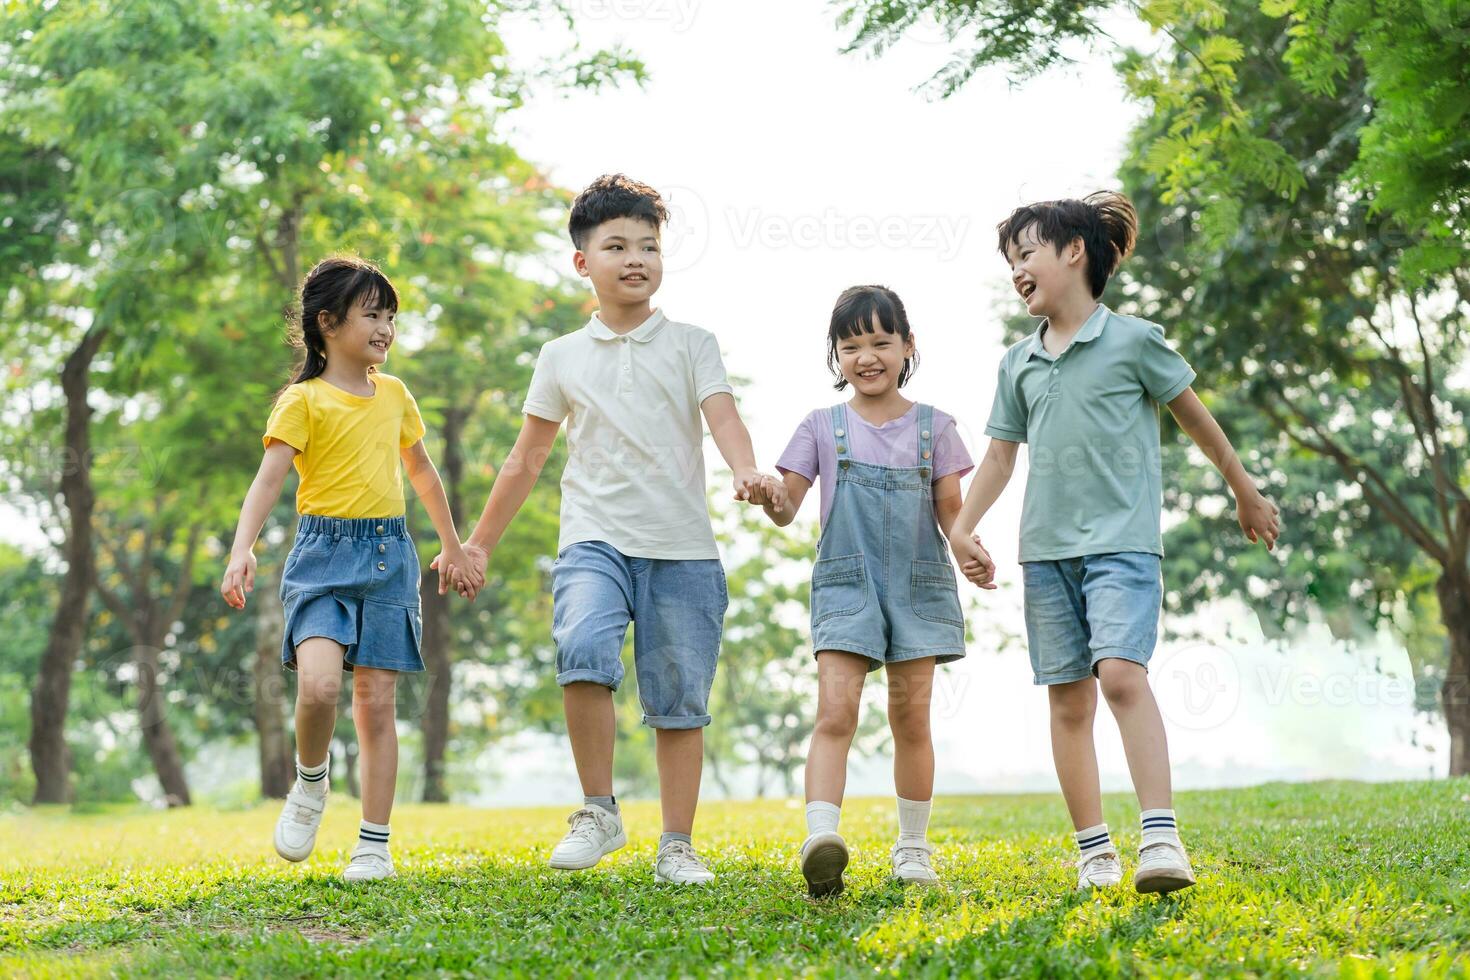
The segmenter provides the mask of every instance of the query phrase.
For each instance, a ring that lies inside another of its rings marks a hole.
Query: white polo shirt
[[[569,457],[563,474],[559,551],[581,541],[605,541],[626,556],[661,559],[706,559],[719,557],[709,517],[703,453],[704,424],[699,405],[719,392],[731,392],[716,337],[704,329],[670,320],[658,309],[628,334],[618,335],[594,316],[585,327],[546,343],[539,353],[523,412],[555,422],[567,421]]]

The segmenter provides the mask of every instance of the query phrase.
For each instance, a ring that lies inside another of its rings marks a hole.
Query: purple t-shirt
[[[823,408],[810,413],[799,425],[776,465],[781,473],[794,472],[814,483],[820,482],[821,502],[821,521],[824,526],[830,512],[836,484],[835,478],[817,479],[819,474],[835,474],[837,457],[830,408]],[[870,424],[848,405],[846,412],[849,457],[859,462],[891,467],[912,467],[918,464],[918,422],[919,406],[916,402],[905,415],[878,426]],[[953,418],[935,408],[933,412],[933,482],[956,473],[962,476],[973,470],[973,462],[958,432]]]

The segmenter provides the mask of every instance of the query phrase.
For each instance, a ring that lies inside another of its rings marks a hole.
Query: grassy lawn
[[[1384,785],[1329,783],[1181,794],[1177,806],[1200,885],[1171,897],[1139,896],[1127,886],[1100,894],[1076,895],[1065,812],[1057,796],[951,797],[937,801],[932,822],[941,887],[908,891],[887,880],[887,848],[897,829],[891,800],[849,800],[842,825],[855,854],[847,893],[834,900],[808,900],[793,858],[803,830],[801,807],[789,801],[705,804],[695,840],[720,876],[714,887],[687,890],[654,884],[657,804],[627,804],[630,846],[590,872],[553,872],[543,862],[564,826],[565,809],[477,810],[459,807],[401,806],[394,815],[396,880],[347,886],[337,877],[356,831],[356,802],[337,794],[312,859],[297,867],[278,860],[269,846],[275,809],[76,813],[42,810],[0,817],[0,976],[393,974],[586,973],[653,974],[949,974],[1056,975],[1249,973],[1402,976],[1470,976],[1470,780]],[[1130,798],[1111,797],[1105,806],[1131,872],[1138,814]]]

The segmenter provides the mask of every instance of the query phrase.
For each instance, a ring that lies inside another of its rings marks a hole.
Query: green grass
[[[768,974],[1209,975],[1223,973],[1417,977],[1470,975],[1470,780],[1389,785],[1328,783],[1180,794],[1177,804],[1200,884],[1173,897],[1139,896],[1126,887],[1086,896],[1075,893],[1065,814],[1056,796],[952,797],[937,801],[932,826],[942,887],[906,890],[887,879],[887,847],[896,829],[891,800],[850,800],[842,824],[855,855],[847,893],[834,900],[808,900],[793,860],[802,832],[802,809],[790,801],[704,804],[695,840],[720,876],[712,888],[678,889],[653,882],[656,804],[626,805],[631,845],[589,872],[553,872],[543,862],[564,827],[565,810],[400,806],[393,818],[398,879],[348,887],[337,877],[355,833],[356,802],[336,796],[312,859],[296,867],[276,859],[269,844],[275,810],[75,813],[43,809],[0,818],[0,976],[403,974]],[[1136,850],[1136,811],[1130,799],[1113,797],[1105,808],[1129,858]]]

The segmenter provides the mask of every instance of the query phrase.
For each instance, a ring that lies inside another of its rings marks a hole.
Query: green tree
[[[1202,373],[1198,386],[1285,504],[1288,536],[1279,558],[1225,547],[1225,491],[1209,472],[1176,466],[1168,501],[1191,519],[1171,533],[1170,589],[1188,603],[1223,594],[1241,595],[1279,624],[1315,602],[1347,633],[1343,611],[1358,608],[1369,625],[1386,620],[1403,628],[1422,678],[1440,682],[1440,702],[1451,736],[1450,773],[1470,772],[1470,473],[1466,457],[1465,322],[1470,279],[1464,260],[1469,227],[1466,116],[1470,111],[1470,24],[1462,5],[1434,0],[1370,3],[1329,0],[1156,0],[1132,8],[1169,41],[1159,53],[1119,52],[1118,68],[1128,90],[1153,110],[1132,135],[1122,182],[1140,206],[1143,232],[1137,260],[1125,266],[1120,306],[1165,323]],[[952,92],[984,64],[1003,64],[1024,73],[1067,59],[1067,43],[1109,44],[1097,21],[1112,2],[1033,6],[936,2],[845,4],[857,32],[849,49],[880,51],[927,15],[948,27],[959,51],[940,75],[940,95]],[[965,32],[984,17],[1007,11],[1019,18],[1015,31],[978,41]]]
[[[272,325],[313,257],[352,247],[392,265],[416,234],[416,202],[395,193],[395,180],[442,164],[441,134],[470,134],[448,152],[483,161],[467,202],[497,202],[507,214],[524,213],[517,200],[547,198],[509,147],[492,139],[495,122],[529,84],[594,85],[639,75],[641,67],[618,52],[570,53],[527,73],[511,67],[498,33],[501,18],[531,6],[459,0],[420,6],[368,0],[330,4],[91,0],[74,4],[12,3],[0,15],[11,43],[0,49],[0,131],[5,134],[0,190],[5,214],[0,294],[16,327],[4,339],[6,355],[24,354],[40,379],[60,374],[62,400],[44,408],[65,417],[44,433],[60,442],[61,469],[9,470],[20,492],[34,495],[56,527],[67,571],[33,697],[32,757],[39,800],[62,801],[68,794],[64,733],[71,671],[80,650],[95,573],[92,414],[100,409],[128,424],[142,403],[218,378],[215,424],[194,434],[190,449],[239,462],[238,487],[246,484],[269,394],[284,380]],[[222,357],[213,376],[196,366],[167,378],[157,359],[195,343]],[[493,250],[477,262],[512,261],[515,249]],[[208,331],[237,342],[228,350],[213,343]],[[273,571],[266,567],[261,582],[267,596]]]

